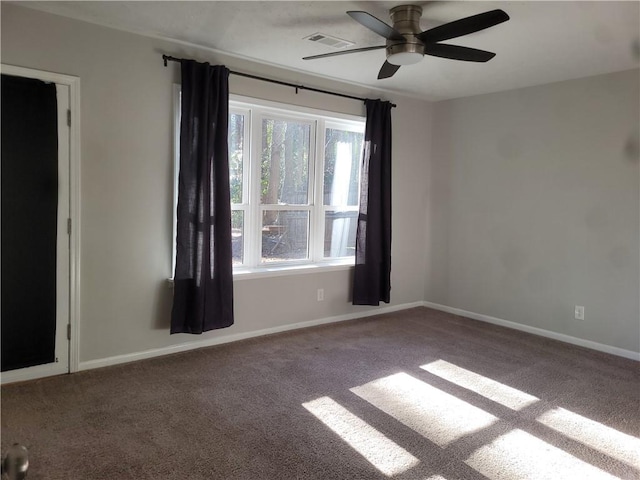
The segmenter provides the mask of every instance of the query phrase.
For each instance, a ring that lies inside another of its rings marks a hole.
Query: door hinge
[[[71,326],[69,323],[67,326],[67,339],[70,340],[71,340]]]
[[[70,128],[71,124],[71,111],[69,108],[67,111],[67,124]]]
[[[67,221],[67,232],[69,236],[71,233],[71,229],[72,223],[71,218],[68,218]]]

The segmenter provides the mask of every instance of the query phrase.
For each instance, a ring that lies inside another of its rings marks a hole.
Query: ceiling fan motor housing
[[[425,54],[424,44],[415,36],[421,32],[420,21],[422,13],[422,7],[415,5],[402,5],[390,9],[390,16],[393,23],[393,28],[405,37],[405,42],[400,42],[396,40],[387,40],[386,53],[388,62],[395,65],[406,65],[419,62]]]

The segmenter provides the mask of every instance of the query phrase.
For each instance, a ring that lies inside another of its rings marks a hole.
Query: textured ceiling
[[[264,63],[285,67],[343,81],[434,100],[460,97],[511,89],[636,68],[639,64],[640,1],[617,2],[603,1],[558,2],[554,1],[516,2],[414,2],[423,8],[421,26],[424,30],[468,16],[498,8],[505,10],[511,18],[509,22],[446,42],[496,52],[497,56],[487,63],[469,63],[426,56],[419,64],[402,67],[391,79],[377,80],[377,74],[385,58],[384,49],[305,62],[301,57],[336,51],[330,47],[302,39],[317,32],[355,42],[354,48],[385,44],[384,40],[346,15],[346,10],[364,10],[390,24],[388,9],[408,2],[334,1],[228,2],[116,2],[80,1],[62,2],[18,2],[23,6],[130,31],[188,42]]]

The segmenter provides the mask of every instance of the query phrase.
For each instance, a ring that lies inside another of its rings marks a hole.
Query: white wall
[[[380,97],[376,92],[211,53],[205,50],[122,32],[2,3],[2,63],[74,75],[81,77],[81,202],[82,206],[80,362],[166,347],[188,341],[224,337],[311,320],[371,310],[349,305],[350,271],[346,271],[237,281],[235,285],[236,323],[232,328],[207,333],[201,336],[169,335],[171,292],[166,280],[171,274],[172,212],[172,84],[179,81],[179,65],[164,68],[160,53],[224,64],[236,70],[365,97]],[[406,98],[388,98],[399,105],[394,111],[394,202],[392,268],[392,306],[421,301],[424,293],[424,212],[427,145],[423,134],[430,129],[430,108],[427,103]],[[232,76],[229,85],[233,93],[353,114],[364,114],[364,106],[358,102],[307,92],[296,93],[289,88]],[[325,302],[316,302],[316,288],[325,288]]]
[[[435,108],[427,240],[431,248],[427,262],[425,300],[636,352],[640,351],[640,266],[639,251],[640,215],[638,141],[640,107],[638,70],[438,103]],[[574,305],[585,305],[585,321],[574,320]]]

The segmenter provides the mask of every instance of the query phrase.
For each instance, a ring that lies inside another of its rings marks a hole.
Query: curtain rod
[[[320,89],[291,83],[267,78],[263,77],[230,70],[229,73],[235,75],[253,79],[267,82],[290,87],[295,88],[297,94],[299,90],[306,90],[341,97],[364,102],[366,99],[364,98],[338,93]],[[167,67],[167,62],[169,61],[181,63],[182,59],[163,54],[162,57],[164,62],[164,66]],[[391,106],[395,108],[395,104],[391,103]]]

